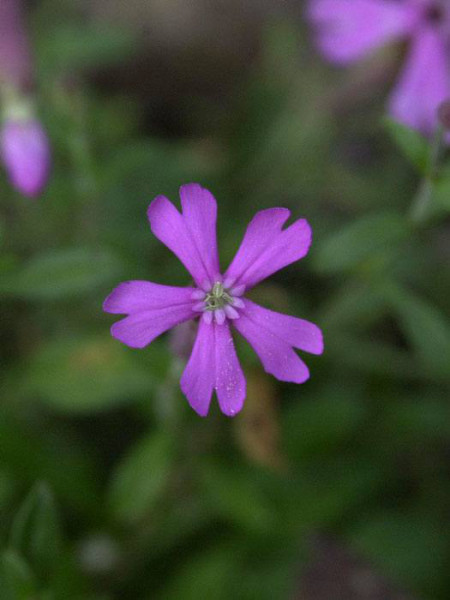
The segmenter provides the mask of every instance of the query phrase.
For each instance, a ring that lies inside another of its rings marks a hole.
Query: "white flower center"
[[[210,324],[214,319],[217,324],[223,324],[227,318],[232,320],[240,318],[238,310],[244,308],[244,301],[240,298],[245,290],[245,286],[241,285],[234,286],[234,280],[228,280],[223,281],[217,280],[212,286],[210,282],[205,282],[204,289],[197,288],[192,295],[192,299],[198,301],[193,306],[193,311],[202,313],[202,318],[206,323]]]

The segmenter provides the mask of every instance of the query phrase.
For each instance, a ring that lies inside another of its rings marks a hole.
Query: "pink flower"
[[[283,381],[302,383],[310,377],[308,369],[293,348],[316,354],[323,353],[323,344],[321,330],[310,322],[266,309],[243,297],[251,288],[275,272],[305,256],[311,243],[311,230],[306,220],[300,219],[285,229],[281,229],[291,214],[288,209],[274,208],[258,212],[249,225],[237,254],[223,276],[220,271],[216,237],[217,204],[211,193],[197,184],[188,184],[180,188],[182,210],[181,214],[165,196],[159,196],[149,205],[148,214],[152,233],[176,255],[194,279],[194,287],[172,287],[144,281],[129,281],[118,286],[105,300],[103,307],[106,312],[129,315],[112,326],[111,332],[114,337],[133,348],[143,348],[164,332],[182,322],[198,318],[198,331],[191,355],[181,379],[181,388],[193,409],[201,416],[207,416],[213,391],[217,393],[218,403],[223,413],[232,417],[242,409],[246,393],[246,381],[236,354],[231,331],[231,325],[244,336],[257,353],[266,371]]]
[[[35,197],[39,195],[47,182],[51,165],[50,147],[47,136],[42,125],[35,116],[32,98],[32,92],[34,84],[34,65],[25,27],[22,0],[0,0],[0,92],[2,104],[2,122],[0,130],[0,151],[2,160],[13,185],[26,196]]]
[[[309,18],[317,30],[318,47],[326,58],[338,64],[345,64],[359,59],[384,44],[397,39],[409,39],[409,48],[404,68],[389,101],[389,113],[397,120],[428,135],[433,132],[437,124],[437,109],[441,102],[450,96],[450,3],[446,0],[309,0]]]
[[[12,184],[23,194],[30,197],[35,197],[39,195],[47,182],[51,163],[49,142],[40,122],[32,118],[27,119],[10,119],[5,122],[0,132],[0,147],[1,157],[9,175]]]

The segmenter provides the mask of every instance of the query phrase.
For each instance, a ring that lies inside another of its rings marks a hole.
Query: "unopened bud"
[[[30,197],[36,197],[41,193],[48,179],[51,161],[49,144],[47,136],[41,124],[37,119],[32,117],[24,119],[5,119],[0,135],[0,150],[2,159],[12,184],[23,194]]]

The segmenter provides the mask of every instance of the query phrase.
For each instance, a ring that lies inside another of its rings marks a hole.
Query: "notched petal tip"
[[[180,186],[179,193],[183,215],[194,227],[191,231],[196,234],[202,236],[208,228],[208,221],[215,223],[217,216],[217,202],[213,194],[206,188],[197,183],[191,183]],[[208,275],[212,276],[220,270],[216,268],[215,272],[211,271]],[[210,240],[216,245],[216,240]]]
[[[311,344],[310,348],[306,351],[310,353],[310,354],[319,355],[323,354],[324,350],[324,338],[322,330],[318,326],[314,326],[315,328],[316,336],[315,334],[314,344]],[[313,325],[315,324],[310,324]]]
[[[200,194],[204,191],[210,193],[209,191],[200,184],[195,182],[185,184],[181,185],[179,189],[179,193],[180,197],[181,197],[186,194],[190,195],[193,194]]]
[[[307,382],[310,378],[310,374],[308,369],[308,374],[303,377],[293,380],[285,380],[286,382],[290,382],[298,384],[302,384]]]
[[[188,401],[189,405],[196,413],[198,415],[203,418],[207,417],[209,413],[210,403],[205,407],[202,407],[198,405],[194,399],[189,397],[187,388],[186,390],[184,385],[183,387],[183,383],[181,380],[180,384],[180,388],[182,392],[185,396]]]
[[[110,332],[113,337],[130,348],[141,349],[150,344],[144,341],[139,342],[135,340],[130,339],[130,336],[126,334],[123,330],[123,322],[126,318],[113,324],[110,329]]]
[[[147,216],[151,227],[152,225],[152,219],[159,214],[160,211],[165,209],[169,203],[170,206],[171,204],[171,208],[176,210],[174,206],[170,200],[166,196],[162,195],[157,195],[152,201],[149,205],[147,211]]]
[[[239,397],[237,396],[233,399],[232,404],[228,403],[221,393],[216,390],[216,396],[220,411],[227,417],[230,418],[237,416],[242,410],[244,406],[246,397],[246,391],[245,380],[244,384],[240,391],[241,392]]]
[[[304,219],[298,219],[286,227],[284,226],[290,215],[290,210],[283,208],[274,208],[260,211],[254,216],[247,228],[240,246],[233,260],[225,273],[225,278],[235,279],[235,286],[244,285],[249,289],[279,270],[304,257],[308,252],[312,239],[312,232],[309,223]]]
[[[124,286],[131,283],[131,281],[125,281],[116,286],[104,300],[102,306],[103,311],[110,314],[127,314],[126,311],[117,311],[117,297],[121,292]]]
[[[288,383],[302,384],[310,379],[310,372],[307,366],[293,349],[293,356],[287,360],[290,368],[285,370],[286,371],[280,369],[280,365],[275,365],[275,368],[264,363],[261,357],[264,371],[273,376],[280,381]]]
[[[150,204],[147,213],[152,233],[176,255],[192,276],[197,286],[201,286],[202,282],[212,278],[216,272],[220,271],[215,230],[217,213],[217,204],[211,193],[197,184],[189,184],[180,189],[182,213],[164,196],[157,196]]]
[[[264,216],[268,215],[272,218],[276,218],[280,225],[284,224],[291,216],[291,212],[288,208],[282,207],[274,207],[265,209],[258,211],[255,215],[255,217],[260,216]]]
[[[112,314],[114,314],[114,302],[115,288],[106,298],[103,302],[102,306],[102,310],[107,313]]]
[[[209,409],[205,412],[200,411],[190,404],[191,408],[193,408],[193,409],[200,417],[205,418],[208,416],[209,410]]]
[[[230,418],[232,418],[238,415],[240,411],[242,409],[239,409],[239,411],[235,411],[227,412],[223,410],[220,411],[227,417]]]

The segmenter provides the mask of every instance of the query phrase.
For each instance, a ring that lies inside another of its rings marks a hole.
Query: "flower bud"
[[[32,117],[21,119],[5,119],[0,135],[0,151],[2,159],[12,184],[23,194],[30,197],[35,197],[40,194],[47,181],[50,168],[50,150],[47,136],[40,122]]]
[[[34,85],[34,67],[32,54],[25,25],[23,0],[0,0],[0,97],[2,113],[2,121],[0,127],[0,155],[12,183],[24,195],[34,197],[40,193],[47,181],[50,168],[50,153],[49,142],[41,124],[35,117],[32,96]]]

